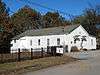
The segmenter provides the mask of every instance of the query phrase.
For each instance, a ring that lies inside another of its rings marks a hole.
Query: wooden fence
[[[50,56],[50,55],[46,53],[43,49],[42,47],[41,50],[42,51],[33,51],[33,49],[31,49],[31,52],[20,52],[20,49],[18,49],[18,52],[14,53],[4,54],[0,54],[0,63],[11,62],[16,61],[27,60],[31,59],[30,60],[34,59],[41,58],[48,56]]]

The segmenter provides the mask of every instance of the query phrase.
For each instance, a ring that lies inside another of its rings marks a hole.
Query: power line
[[[51,8],[48,7],[34,2],[27,0],[19,0],[19,1],[27,3],[38,6],[42,8],[43,8],[53,11],[58,12],[62,14],[70,17],[70,20],[72,20],[73,15],[62,11]]]
[[[70,21],[72,21],[74,16],[71,14],[58,10],[51,8],[48,7],[34,2],[27,0],[17,0],[19,1],[27,3],[38,6],[42,8],[47,9],[53,11],[58,12],[69,17]],[[15,12],[9,9],[9,10],[11,13],[15,13]]]

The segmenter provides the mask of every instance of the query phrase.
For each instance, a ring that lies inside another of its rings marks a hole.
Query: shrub
[[[72,52],[79,52],[79,50],[76,46],[72,46],[71,49]]]
[[[87,51],[86,47],[85,49],[84,47],[83,51]]]

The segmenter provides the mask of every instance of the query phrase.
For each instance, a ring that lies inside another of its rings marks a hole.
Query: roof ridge
[[[80,26],[80,24],[74,24],[76,25],[72,25],[62,26],[58,26],[45,28],[40,29],[36,29],[34,30],[38,30],[49,29],[58,28],[71,26]]]
[[[17,35],[13,38],[11,39],[17,39],[18,37],[18,39],[25,36],[37,36],[50,35],[58,35],[68,33],[68,34],[73,31],[73,30],[79,26],[80,25],[67,25],[69,26],[64,26],[54,27],[46,28],[33,30],[27,30],[24,32],[18,35]],[[63,27],[64,29],[65,30],[62,29]]]

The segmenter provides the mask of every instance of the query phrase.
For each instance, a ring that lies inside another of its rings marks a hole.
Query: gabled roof
[[[68,34],[78,27],[80,26],[78,25],[71,25],[67,26],[63,26],[57,27],[47,28],[34,30],[28,30],[19,35],[18,35],[11,39],[18,39],[25,36],[37,36],[50,35],[57,35],[64,34]]]

